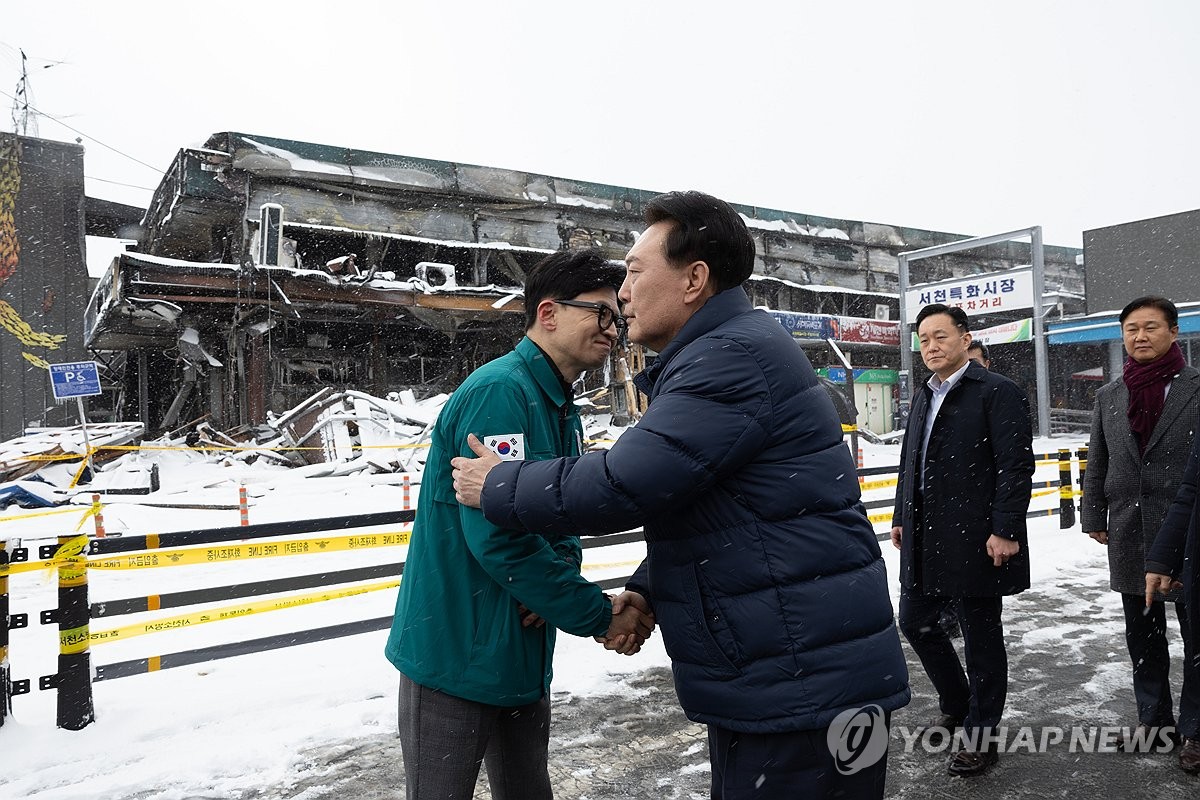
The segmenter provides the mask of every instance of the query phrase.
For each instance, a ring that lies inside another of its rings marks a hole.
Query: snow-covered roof
[[[898,298],[899,294],[877,291],[868,291],[850,288],[823,285],[803,284],[774,276],[768,276],[756,274],[751,274],[750,281],[772,281],[783,284],[789,287],[824,293],[855,294],[876,297]]]

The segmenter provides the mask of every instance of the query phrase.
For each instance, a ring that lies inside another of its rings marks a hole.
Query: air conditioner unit
[[[415,267],[416,277],[431,287],[451,289],[457,287],[455,269],[455,265],[433,262],[419,262]]]

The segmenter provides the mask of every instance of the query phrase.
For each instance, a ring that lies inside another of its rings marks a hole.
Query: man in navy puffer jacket
[[[802,350],[766,312],[753,309],[741,285],[752,273],[755,245],[738,213],[725,202],[697,192],[663,194],[646,205],[647,229],[627,255],[628,274],[620,292],[632,339],[661,354],[635,382],[651,398],[646,415],[607,452],[546,461],[501,463],[479,444],[478,459],[454,458],[456,491],[460,502],[481,506],[487,519],[504,528],[544,532],[605,533],[644,525],[648,555],[614,606],[633,603],[655,614],[672,662],[679,701],[690,719],[708,724],[713,798],[883,797],[889,714],[909,701],[906,667],[895,627],[882,554],[861,502],[854,463],[844,443],[835,411]]]

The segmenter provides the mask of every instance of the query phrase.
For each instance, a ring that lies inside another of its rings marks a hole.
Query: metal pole
[[[906,429],[908,417],[911,406],[913,371],[913,355],[911,345],[911,337],[908,322],[908,311],[906,297],[909,284],[909,260],[907,254],[900,254],[898,261],[899,298],[900,320],[899,328],[900,340],[900,365],[899,380],[903,382],[900,388],[899,412],[897,416],[899,428]]]
[[[844,396],[853,414],[850,447],[853,458],[857,459],[859,442],[857,421],[858,413],[854,391],[853,367],[849,359],[836,344],[833,339],[825,339],[826,344],[832,349],[846,371],[846,388]]]
[[[1073,491],[1071,472],[1071,453],[1069,449],[1060,448],[1058,452],[1059,465],[1060,517],[1060,529],[1065,529],[1073,527],[1075,523],[1075,507],[1072,495]]]
[[[1045,437],[1050,436],[1049,412],[1050,407],[1049,390],[1049,373],[1047,344],[1044,327],[1042,300],[1045,290],[1045,284],[1042,230],[1041,225],[1030,228],[1032,257],[1032,277],[1035,295],[1033,314],[1033,333],[1035,353],[1035,360],[1037,415],[1039,435]]]
[[[94,473],[94,469],[89,435],[87,429],[87,420],[82,396],[77,396],[78,411],[84,439],[86,456],[87,472],[89,483]]]

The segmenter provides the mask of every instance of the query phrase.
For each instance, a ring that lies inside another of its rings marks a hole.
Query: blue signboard
[[[54,398],[60,400],[75,397],[93,396],[102,394],[96,362],[92,361],[48,365]]]
[[[795,338],[807,340],[840,339],[840,332],[837,328],[837,321],[826,315],[807,314],[794,312],[772,310],[768,312]]]

